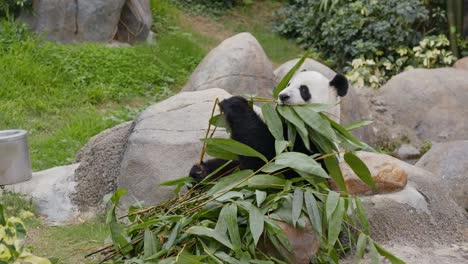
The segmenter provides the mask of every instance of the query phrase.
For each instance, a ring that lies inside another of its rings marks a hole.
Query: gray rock
[[[44,33],[47,39],[66,43],[87,41],[104,42],[109,42],[115,39],[131,43],[146,40],[151,28],[152,21],[149,0],[59,0],[33,0],[33,13],[23,12],[20,17],[30,25],[32,30]]]
[[[402,160],[412,160],[417,159],[422,156],[421,155],[420,151],[415,147],[409,144],[403,144],[395,151],[394,156]]]
[[[305,70],[310,71],[316,71],[322,74],[326,77],[331,80],[336,74],[333,70],[326,66],[321,63],[309,58],[306,58],[304,62],[298,70],[298,72]],[[288,61],[279,66],[274,72],[274,79],[276,84],[278,84],[281,80],[294,66],[299,60],[300,59],[294,59],[289,61]]]
[[[423,248],[438,245],[444,245],[449,246],[453,244],[461,245],[463,241],[463,234],[468,225],[464,211],[449,197],[449,190],[438,177],[427,171],[394,158],[388,157],[408,174],[409,181],[407,187],[401,191],[395,193],[375,195],[361,198],[366,209],[371,227],[372,238],[381,243],[394,244],[410,245]]]
[[[468,152],[468,140],[461,141],[457,141],[435,144],[416,164],[416,166],[432,172],[434,177],[438,177],[444,186],[448,187],[450,196],[462,207],[466,210],[468,210],[468,164],[467,160]]]
[[[462,70],[468,71],[468,57],[463,57],[465,58],[462,58],[456,61],[454,65],[452,66],[457,69]],[[467,20],[468,22],[468,19]]]
[[[468,139],[468,122],[463,122],[468,115],[468,108],[465,104],[468,100],[468,75],[466,71],[449,68],[441,68],[439,69],[415,69],[396,75],[373,96],[369,100],[368,118],[375,121],[370,126],[371,133],[363,140],[374,145],[390,145],[394,142],[400,143],[403,139],[407,140],[416,147],[421,147],[423,141],[440,142]]]
[[[123,42],[130,43],[145,41],[149,34],[151,29],[152,23],[152,17],[149,0],[127,0],[122,10],[121,17],[119,21],[119,24],[115,39]]]
[[[107,194],[115,191],[117,187],[117,179],[120,174],[121,163],[128,137],[133,127],[132,122],[127,122],[106,130],[90,139],[88,143],[81,149],[76,158],[76,162],[80,162],[80,166],[75,170],[75,179],[76,183],[75,191],[71,197],[74,203],[77,204],[81,211],[87,211],[100,205],[104,196]]]
[[[247,94],[255,94],[265,97],[271,97],[274,86],[272,65],[257,40],[249,33],[240,33],[225,40],[217,47],[210,52],[197,67],[182,91],[200,91],[210,88],[219,87],[234,95]]]
[[[127,206],[135,203],[135,199],[145,201],[146,204],[155,204],[174,196],[173,187],[160,187],[159,183],[187,176],[191,166],[198,161],[202,144],[199,139],[204,138],[215,98],[223,99],[231,96],[222,89],[210,89],[204,91],[180,93],[172,97],[154,105],[143,111],[135,121],[135,126],[129,137],[122,164],[122,168],[118,182],[118,186],[128,190],[128,195],[123,198],[123,204]],[[214,136],[227,136],[222,130],[217,130]]]
[[[45,216],[48,221],[55,224],[60,224],[68,222],[78,215],[77,207],[71,201],[70,196],[75,190],[74,173],[79,164],[73,164],[66,166],[56,167],[42,171],[33,173],[31,180],[16,184],[6,186],[7,189],[27,196],[33,198],[37,205],[39,214]]]

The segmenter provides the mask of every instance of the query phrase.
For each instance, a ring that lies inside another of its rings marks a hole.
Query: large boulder
[[[465,58],[462,58],[456,61],[454,65],[453,66],[454,68],[462,70],[468,71],[468,57],[463,57]]]
[[[361,197],[367,212],[372,232],[372,237],[379,242],[383,243],[411,245],[417,247],[434,247],[438,245],[449,245],[456,244],[460,245],[463,241],[464,231],[468,228],[468,224],[464,210],[455,203],[450,197],[450,188],[442,182],[440,177],[436,176],[430,172],[396,159],[394,159],[394,163],[405,171],[408,176],[409,181],[406,187],[401,191],[387,194],[383,194]]]
[[[70,198],[71,195],[75,190],[76,183],[74,179],[74,173],[79,164],[72,164],[72,165],[56,167],[38,172],[34,172],[31,180],[24,182],[6,186],[7,189],[24,195],[34,199],[35,204],[37,205],[38,213],[46,218],[47,221],[56,224],[63,224],[69,222],[78,215],[78,209],[72,202]]]
[[[416,166],[432,172],[434,177],[440,177],[439,179],[443,185],[448,187],[450,196],[462,207],[466,210],[468,210],[468,162],[466,157],[468,156],[468,140],[464,140],[462,141],[457,141],[435,144],[416,164]]]
[[[159,186],[160,183],[186,176],[191,166],[197,162],[202,145],[199,139],[204,138],[215,99],[220,99],[231,97],[228,93],[221,89],[216,88],[202,91],[180,93],[170,98],[151,106],[140,114],[134,122],[134,127],[128,139],[127,145],[123,159],[118,185],[128,190],[128,194],[122,199],[125,206],[135,203],[135,199],[143,201],[147,204],[155,204],[174,196],[173,188]],[[215,136],[227,136],[223,130],[218,129]]]
[[[376,96],[370,97],[369,104],[368,119],[376,121],[368,127],[370,132],[364,139],[368,144],[390,146],[394,143],[408,142],[415,146],[421,146],[423,141],[440,142],[468,139],[468,122],[463,122],[468,115],[468,108],[465,104],[468,100],[468,75],[466,71],[449,68],[442,68],[438,69],[415,69],[404,72],[395,76],[377,92]]]
[[[80,42],[84,41],[109,42],[118,37],[118,40],[133,43],[138,40],[144,40],[148,36],[151,25],[151,14],[148,0],[96,0],[92,1],[86,0],[33,0],[32,7],[32,13],[24,12],[21,14],[21,18],[30,24],[32,30],[44,33],[48,40],[58,41],[67,43],[76,41]]]
[[[255,94],[265,97],[271,97],[274,86],[272,65],[257,40],[249,33],[240,33],[225,40],[217,47],[210,52],[197,67],[184,87],[181,91],[200,91],[210,88],[219,87],[234,95],[247,94]]]
[[[138,42],[145,41],[150,33],[152,24],[152,17],[150,5],[149,0],[127,0],[122,10],[121,16],[117,32],[114,38],[119,41],[134,44],[132,43]]]
[[[76,162],[81,163],[75,172],[75,179],[76,183],[75,191],[71,197],[74,203],[78,205],[80,210],[85,211],[100,205],[104,196],[107,194],[115,191],[117,187],[117,179],[120,174],[121,163],[128,137],[133,127],[132,122],[127,122],[104,131],[90,139],[86,145],[81,149],[76,158]]]

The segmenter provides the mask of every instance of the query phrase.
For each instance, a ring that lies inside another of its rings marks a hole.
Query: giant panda
[[[220,102],[219,106],[228,126],[230,127],[232,139],[247,145],[264,155],[269,161],[276,156],[275,147],[275,139],[264,122],[250,106],[248,102],[245,98],[238,96],[234,96]],[[348,90],[348,81],[343,75],[338,74],[330,81],[325,76],[318,72],[314,71],[305,71],[295,74],[284,90],[279,93],[278,100],[278,104],[283,105],[302,105],[312,103],[336,103],[339,97],[345,96]],[[228,174],[238,167],[240,170],[249,169],[255,171],[261,168],[265,163],[260,159],[255,157],[239,156],[239,159],[231,162],[220,171],[213,177],[219,177]],[[226,160],[218,159],[212,159],[199,164],[195,164],[191,169],[189,174],[197,183],[227,162]],[[312,143],[311,150],[307,149],[300,137],[296,139],[293,150],[310,155],[320,152]],[[339,110],[332,110],[331,117],[336,119],[339,115]],[[293,172],[287,172],[284,177],[289,178],[297,176]],[[285,136],[287,139],[287,133],[285,130]]]

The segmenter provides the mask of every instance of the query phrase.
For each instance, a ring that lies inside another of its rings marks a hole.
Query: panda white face
[[[315,71],[303,71],[303,72],[296,73],[283,91],[281,91],[278,97],[279,101],[278,104],[289,105],[300,105],[314,103],[335,103],[338,96],[342,96],[346,95],[348,88],[347,78],[340,74],[336,75],[333,80],[329,81],[323,74]]]
[[[317,72],[313,71],[304,71],[296,74],[291,80],[283,91],[281,91],[278,97],[279,101],[279,104],[290,105],[299,105],[313,103],[326,103],[330,102],[329,94],[330,88],[330,81],[323,75]]]

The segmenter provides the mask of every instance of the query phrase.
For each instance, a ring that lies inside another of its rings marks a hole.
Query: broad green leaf
[[[389,252],[376,242],[371,243],[375,246],[380,255],[386,258],[393,264],[405,264],[405,262]]]
[[[280,154],[277,158],[275,162],[276,164],[291,167],[289,168],[296,169],[302,171],[321,177],[325,178],[329,178],[328,174],[325,171],[319,163],[312,158],[305,154],[297,152],[286,152]]]
[[[181,178],[164,182],[159,185],[161,186],[170,186],[182,184],[194,182],[193,178],[189,177],[185,177]]]
[[[227,232],[228,225],[227,220],[225,214],[226,214],[227,206],[224,206],[221,210],[219,215],[215,226],[214,231],[218,233],[222,236],[225,236]]]
[[[184,252],[185,253],[180,254],[176,262],[178,264],[202,264],[206,263],[204,261],[202,262],[203,259],[207,257],[205,256],[201,256],[189,254]]]
[[[371,264],[379,264],[379,261],[378,252],[376,248],[374,243],[369,243],[369,250],[371,258]]]
[[[308,137],[309,137],[307,129],[303,121],[302,120],[294,111],[290,106],[278,106],[277,109],[281,116],[285,117],[284,118],[295,126],[297,131],[301,137],[303,141],[306,148],[310,150],[310,141]]]
[[[295,228],[296,226],[296,224],[300,216],[302,210],[304,197],[303,192],[298,188],[297,187],[294,191],[293,199],[292,204],[292,223]]]
[[[206,236],[214,239],[220,243],[233,250],[234,250],[233,246],[232,245],[229,241],[226,236],[222,236],[220,235],[212,229],[206,227],[200,226],[193,226],[188,229],[187,229],[186,233],[196,235],[202,236]]]
[[[263,167],[261,171],[269,173],[271,173],[287,168],[287,166],[281,165],[279,165],[275,163],[268,163]]]
[[[361,180],[372,188],[375,189],[376,187],[375,182],[368,168],[364,162],[357,156],[353,153],[352,152],[348,152],[344,154],[344,159],[354,172]]]
[[[316,132],[321,134],[332,142],[336,141],[335,133],[327,119],[322,116],[321,114],[314,111],[310,108],[302,106],[291,106],[297,114],[304,122],[306,124],[310,127]]]
[[[214,254],[215,256],[224,261],[224,263],[235,264],[243,264],[242,262],[228,255],[224,252],[219,251]]]
[[[275,150],[277,155],[278,155],[284,151],[287,147],[289,144],[289,142],[288,141],[280,140],[275,140]]]
[[[329,220],[328,221],[328,246],[331,247],[335,244],[341,231],[342,225],[344,218],[344,213],[345,211],[344,206],[345,202],[344,199],[340,198],[336,207]]]
[[[264,226],[264,216],[260,209],[255,206],[256,205],[251,205],[249,209],[249,225],[250,231],[254,240],[256,246],[260,237],[263,232]]]
[[[370,120],[361,120],[359,121],[353,122],[347,125],[343,126],[347,131],[351,131],[360,127],[366,126],[374,122]]]
[[[242,199],[244,198],[244,194],[242,192],[234,191],[231,191],[215,199],[218,201],[223,202],[230,199],[234,198],[238,198]]]
[[[231,204],[224,207],[227,207],[226,212],[226,218],[228,225],[228,233],[232,243],[235,251],[237,252],[241,250],[242,243],[241,241],[238,224],[237,217],[237,207],[235,204]]]
[[[286,183],[286,180],[283,179],[278,177],[266,174],[258,174],[249,179],[248,178],[247,184],[249,187],[256,188],[277,188],[282,189]]]
[[[213,116],[209,121],[210,124],[215,126],[217,127],[228,128],[228,126],[225,120],[221,114],[220,114]]]
[[[275,106],[271,103],[267,103],[262,106],[262,111],[263,117],[270,131],[277,141],[278,140],[284,140],[283,129],[282,121],[281,120],[278,114],[275,109]]]
[[[171,215],[167,216],[158,216],[157,218],[148,220],[141,223],[135,225],[131,225],[127,227],[128,234],[136,230],[149,228],[150,227],[164,221],[176,222],[182,220],[183,218],[183,216],[175,215]]]
[[[330,176],[334,181],[340,188],[344,193],[347,193],[347,189],[345,183],[338,161],[335,156],[331,156],[324,159],[325,165],[329,172]]]
[[[150,229],[145,229],[144,236],[144,258],[147,258],[155,254],[159,251],[158,244],[159,246],[159,241]]]
[[[250,170],[244,170],[232,174],[222,178],[218,181],[217,182],[207,193],[208,196],[216,195],[221,193],[226,192],[234,188],[239,185],[254,173]]]
[[[317,233],[319,238],[322,234],[322,227],[321,223],[322,223],[320,212],[318,208],[316,200],[314,196],[311,192],[308,191],[304,193],[304,197],[307,213],[309,215],[309,219],[312,226]]]
[[[295,144],[296,136],[297,136],[297,132],[294,126],[294,125],[289,122],[285,122],[287,123],[287,127],[288,139],[291,144],[290,145],[290,150],[292,151]]]
[[[275,100],[278,98],[279,93],[287,87],[287,85],[296,72],[301,66],[307,57],[309,53],[310,52],[306,51],[299,61],[294,65],[282,79],[275,89],[273,93],[273,96]]]
[[[326,216],[327,222],[330,222],[330,219],[332,214],[335,210],[338,204],[340,196],[337,192],[331,191],[328,194],[326,202],[326,207],[325,205],[326,211]]]
[[[182,222],[178,221],[173,228],[169,237],[165,244],[163,245],[163,249],[169,250],[174,244],[175,241],[180,232],[181,228],[181,224]]]
[[[367,214],[364,207],[362,205],[358,196],[355,196],[354,201],[355,199],[356,210],[358,215],[359,221],[360,224],[363,229],[363,231],[366,235],[370,235],[370,230],[369,223],[367,218]]]
[[[258,207],[260,207],[265,200],[267,195],[267,193],[263,191],[257,190],[255,191],[256,197],[256,202]]]
[[[209,145],[213,145],[220,149],[230,152],[235,154],[244,156],[257,157],[261,159],[266,162],[268,162],[268,161],[265,156],[258,152],[252,148],[246,145],[231,139],[223,138],[206,138],[201,140]]]
[[[111,236],[113,243],[115,249],[125,254],[133,250],[133,246],[130,245],[128,237],[126,235],[124,230],[117,220],[115,210],[119,203],[121,197],[126,194],[126,190],[120,187],[114,194],[109,197],[111,202],[111,207],[107,213],[106,222],[110,229]]]
[[[308,104],[300,106],[309,110],[313,111],[319,113],[317,112],[322,112],[331,108],[335,106],[334,104],[315,103],[314,103],[310,103]]]
[[[359,236],[356,247],[355,259],[355,263],[358,264],[362,258],[365,252],[366,247],[367,243],[367,236],[363,233],[362,232]]]
[[[233,153],[229,151],[224,150],[214,145],[207,145],[206,149],[206,153],[212,157],[218,158],[226,160],[236,160],[238,159],[238,155]]]
[[[6,217],[4,207],[0,202],[0,224],[1,226],[5,226],[6,224]]]

